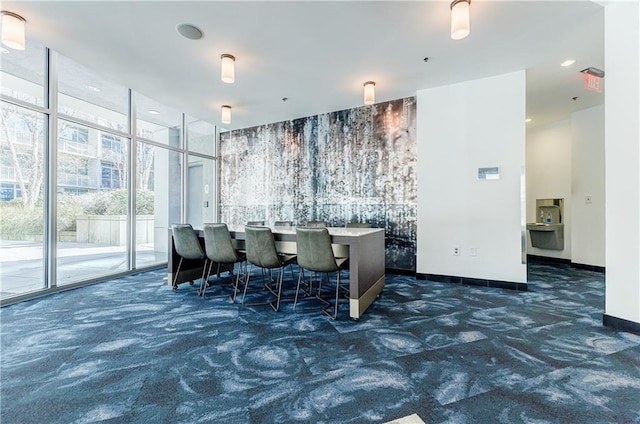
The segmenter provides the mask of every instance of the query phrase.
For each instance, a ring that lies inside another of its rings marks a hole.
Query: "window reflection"
[[[187,125],[188,133],[188,147],[189,151],[199,153],[210,155],[215,155],[216,137],[216,127],[211,123],[194,118],[189,117]]]
[[[25,51],[16,50],[0,47],[0,80],[3,82],[0,85],[2,94],[25,102],[34,104],[43,107],[45,104],[45,69],[46,51],[44,46],[27,39]]]
[[[136,92],[135,96],[137,113],[137,136],[144,139],[153,141],[175,147],[182,147],[181,133],[182,123],[182,113],[160,103]]]
[[[58,55],[58,71],[59,79],[58,84],[59,98],[58,110],[60,114],[84,120],[111,129],[123,132],[128,132],[128,89],[103,78],[96,73],[64,56]]]

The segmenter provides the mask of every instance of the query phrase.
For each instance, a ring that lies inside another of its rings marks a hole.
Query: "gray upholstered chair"
[[[173,291],[177,290],[177,278],[184,260],[200,260],[204,261],[203,266],[203,273],[202,278],[204,278],[204,274],[207,264],[207,259],[205,253],[202,248],[199,240],[193,228],[190,224],[174,224],[172,227],[173,238],[176,252],[180,257],[178,266],[174,273],[174,278],[172,284]]]
[[[322,311],[334,319],[338,318],[337,317],[340,284],[340,272],[342,268],[347,262],[347,258],[335,258],[331,244],[331,238],[326,228],[310,228],[298,227],[296,230],[297,237],[298,255],[297,261],[300,268],[298,281],[294,303],[294,312],[297,305],[301,283],[304,277],[304,270],[326,274],[328,281],[330,272],[337,272],[337,280],[336,284],[334,310],[333,314],[326,312],[331,303],[325,301],[327,305]],[[321,299],[320,292],[317,296]]]
[[[246,259],[246,253],[236,250],[233,246],[227,225],[223,223],[206,223],[203,225],[205,246],[205,254],[209,260],[209,264],[206,276],[202,281],[200,288],[200,295],[204,297],[210,275],[214,263],[217,264],[216,275],[220,273],[221,265],[227,264],[235,267],[236,262],[241,264],[236,275],[235,282],[232,284],[233,288],[232,300],[235,301],[240,279],[245,277],[243,270],[242,264]]]
[[[350,223],[346,223],[345,227],[348,228],[371,228],[371,224],[364,222],[348,222]]]
[[[327,226],[327,222],[325,221],[308,221],[306,227],[309,228],[326,228]]]
[[[236,240],[235,245],[236,243],[236,248],[241,250],[242,252],[246,251],[246,247],[245,246],[246,244],[244,240]],[[258,221],[247,221],[246,226],[264,226],[265,222],[262,220]]]
[[[245,236],[247,261],[251,264],[263,269],[273,270],[279,268],[280,272],[276,282],[276,287],[274,290],[269,283],[264,284],[264,287],[272,293],[276,297],[275,301],[268,302],[275,311],[279,310],[282,293],[282,285],[285,267],[289,266],[294,263],[296,259],[296,255],[281,254],[277,252],[274,238],[271,229],[267,227],[251,226],[245,227]],[[251,269],[249,270],[244,288],[242,302],[244,304],[247,289],[251,275]]]

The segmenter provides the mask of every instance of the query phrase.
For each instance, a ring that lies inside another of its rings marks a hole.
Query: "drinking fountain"
[[[563,211],[563,199],[536,199],[536,222],[526,224],[528,229],[532,246],[540,249],[559,250],[564,250],[564,234]]]

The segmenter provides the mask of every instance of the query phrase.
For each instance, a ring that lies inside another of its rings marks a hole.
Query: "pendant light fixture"
[[[454,40],[459,40],[468,36],[470,32],[470,0],[454,0],[451,4],[451,38]]]
[[[231,122],[231,106],[227,105],[223,105],[221,108],[221,122],[224,124],[230,124]]]
[[[0,27],[1,26],[0,42],[8,47],[17,50],[25,50],[25,26],[26,20],[21,16],[9,11],[0,11],[1,17]]]
[[[234,67],[235,61],[235,56],[228,54],[221,54],[221,80],[224,82],[229,84],[234,83],[235,79],[235,71]]]
[[[364,83],[364,104],[367,105],[371,105],[375,103],[375,82],[372,81],[368,81]]]

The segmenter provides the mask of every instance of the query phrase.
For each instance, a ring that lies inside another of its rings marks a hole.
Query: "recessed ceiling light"
[[[188,39],[194,40],[198,40],[203,37],[203,33],[200,29],[193,25],[189,24],[178,24],[175,28],[178,33],[182,36]]]
[[[525,123],[528,123],[532,121],[532,119],[530,118],[526,118],[525,121]]]
[[[148,110],[148,113],[153,115],[157,115],[161,113],[160,112],[156,110]]]
[[[98,88],[94,86],[90,85],[85,85],[85,88],[88,90],[96,92],[100,92],[101,90]]]
[[[573,59],[568,59],[561,63],[562,68],[563,67],[567,67],[573,65],[576,61]]]

